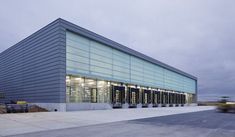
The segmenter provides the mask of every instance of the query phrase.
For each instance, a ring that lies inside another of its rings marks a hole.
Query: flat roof
[[[159,61],[153,58],[143,54],[139,52],[129,48],[123,45],[109,39],[105,37],[88,30],[70,22],[60,18],[59,18],[55,21],[59,21],[61,24],[65,29],[73,32],[86,37],[90,39],[92,39],[96,41],[104,44],[111,47],[126,53],[142,59],[152,63],[160,66],[166,69],[170,70],[179,74],[195,80],[197,80],[197,77],[194,76],[169,65]]]

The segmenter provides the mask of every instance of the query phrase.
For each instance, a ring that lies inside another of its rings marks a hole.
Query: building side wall
[[[19,100],[23,100],[34,103],[34,102],[41,103],[61,103],[65,102],[65,33],[64,29],[60,26],[60,22],[56,20],[15,45],[0,54],[1,65],[0,74],[0,92],[4,92],[6,99],[1,101]]]
[[[165,89],[184,92],[196,94],[196,80],[189,78],[157,65],[139,58],[103,44],[77,34],[67,31],[66,34],[66,54],[67,62],[66,67],[68,75],[78,75],[104,79],[107,80],[115,81],[152,87]]]

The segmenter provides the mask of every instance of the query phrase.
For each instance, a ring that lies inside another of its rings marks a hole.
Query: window
[[[66,102],[71,103],[87,102],[90,103],[108,103],[110,100],[110,82],[106,81],[99,80],[86,78],[79,77],[73,76],[67,76],[66,79]]]

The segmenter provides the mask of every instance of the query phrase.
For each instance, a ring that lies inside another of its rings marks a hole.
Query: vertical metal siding
[[[59,20],[56,20],[40,30],[25,39],[1,53],[0,58],[1,65],[0,74],[0,91],[3,91],[6,95],[6,101],[13,100],[25,100],[29,102],[35,102],[54,103],[65,102],[65,31],[60,25]]]

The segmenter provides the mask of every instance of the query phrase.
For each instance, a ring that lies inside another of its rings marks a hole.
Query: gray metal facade
[[[3,101],[16,100],[25,100],[31,102],[58,103],[64,103],[66,97],[65,93],[66,61],[66,30],[70,31],[89,38],[102,43],[119,50],[140,58],[143,59],[167,69],[195,80],[197,81],[196,77],[179,70],[161,62],[124,46],[106,38],[87,30],[69,22],[62,19],[58,19],[45,27],[18,43],[1,53],[0,54],[0,92],[4,92],[7,98]]]
[[[63,29],[61,29],[60,24],[60,20],[56,20],[50,24],[35,33],[13,46],[6,50],[0,54],[0,58],[1,62],[0,66],[0,91],[4,92],[6,97],[5,101],[14,100],[25,100],[31,102],[38,102],[55,103],[64,102],[65,98],[65,37]]]

